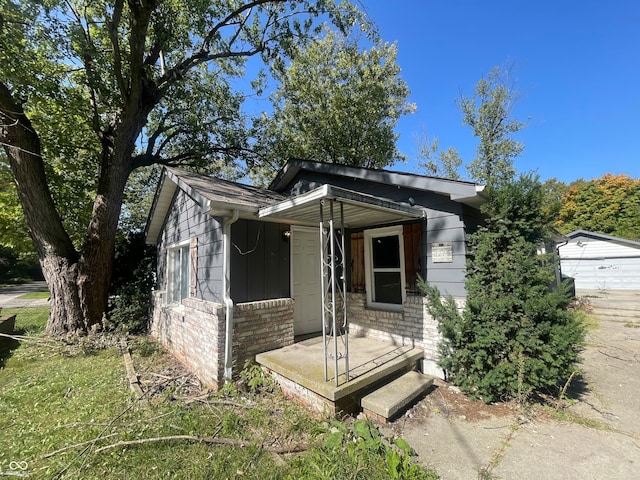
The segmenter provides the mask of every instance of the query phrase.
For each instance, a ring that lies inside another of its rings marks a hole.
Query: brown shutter
[[[407,291],[417,293],[417,278],[421,271],[421,252],[422,230],[420,222],[412,224],[407,224],[403,226],[404,249],[405,261],[406,287]]]
[[[160,266],[158,269],[158,271],[160,278],[160,282],[159,286],[160,290],[166,291],[168,283],[168,257],[167,250],[163,248],[160,255],[159,255],[157,260]]]
[[[351,234],[351,292],[365,292],[365,272],[364,249],[364,234],[361,232]]]
[[[197,237],[192,237],[190,240],[190,297],[196,297],[197,293],[197,271],[198,249],[197,247],[198,241]]]

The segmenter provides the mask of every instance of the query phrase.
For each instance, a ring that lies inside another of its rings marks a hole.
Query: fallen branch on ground
[[[131,357],[126,339],[122,338],[120,343],[124,361],[126,371],[129,382],[130,389],[135,393],[138,399],[142,399],[144,395],[136,372],[133,365],[133,361]]]
[[[18,341],[28,341],[49,346],[54,346],[61,345],[61,343],[55,340],[49,339],[45,339],[41,337],[35,337],[23,335],[10,334],[0,333],[0,337],[4,337],[12,339]]]
[[[48,453],[41,458],[46,459],[69,450],[79,447],[88,445],[96,442],[96,439],[92,439],[87,441],[86,441],[72,445],[67,446],[59,449],[55,451]],[[117,433],[113,433],[99,438],[101,440],[113,437],[117,435]]]
[[[93,453],[98,453],[120,447],[150,443],[172,441],[185,441],[241,447],[247,447],[252,443],[243,440],[226,438],[210,437],[200,437],[192,435],[175,435],[173,436],[155,437],[135,440],[123,441],[97,448]],[[308,450],[314,446],[309,444],[296,444],[289,447],[269,447],[262,445],[259,447],[264,451],[281,454],[292,453],[296,453]]]
[[[217,400],[210,398],[210,394],[204,394],[199,396],[193,397],[175,397],[179,400],[183,401],[187,405],[195,402],[199,402],[211,405],[218,405],[229,406],[246,409],[252,409],[255,405],[254,403],[244,404],[228,400]]]

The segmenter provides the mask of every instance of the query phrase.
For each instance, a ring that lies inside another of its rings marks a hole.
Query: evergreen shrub
[[[483,208],[485,224],[469,237],[466,286],[467,300],[464,309],[459,312],[452,297],[442,299],[438,289],[421,281],[421,287],[428,299],[428,311],[438,320],[442,340],[439,347],[440,358],[439,363],[448,377],[464,391],[487,402],[525,398],[533,392],[556,393],[559,386],[565,383],[575,369],[585,332],[580,320],[568,309],[570,299],[565,285],[553,287],[555,257],[538,252],[546,235],[541,212],[542,188],[537,178],[523,175],[520,179],[488,191],[489,201]]]

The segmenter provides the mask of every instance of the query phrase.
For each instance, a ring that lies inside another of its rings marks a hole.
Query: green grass
[[[36,292],[32,292],[26,293],[16,298],[21,299],[47,299],[50,297],[50,293],[47,291],[40,291]]]
[[[386,449],[373,449],[361,439],[352,436],[348,442],[326,445],[325,437],[335,424],[306,410],[277,393],[263,390],[253,394],[240,394],[233,388],[226,389],[227,395],[190,403],[180,400],[179,378],[148,401],[137,401],[128,388],[122,356],[117,348],[95,349],[55,342],[43,336],[48,310],[41,308],[38,314],[18,314],[16,329],[28,333],[32,340],[20,343],[0,371],[0,472],[8,469],[11,462],[27,462],[30,478],[99,479],[164,478],[185,479],[211,479],[384,478],[437,478],[435,472],[418,469],[414,463],[399,463],[405,470],[404,476],[391,476],[389,463],[391,444]],[[145,378],[152,378],[149,372],[162,372],[163,366],[174,364],[170,357],[149,347],[146,340],[132,343],[135,368]],[[96,453],[97,448],[118,442],[173,435],[215,436],[244,441],[243,447],[180,441],[167,441],[119,447]],[[270,453],[259,446],[287,446],[306,443],[313,446],[301,453],[281,455]]]
[[[16,324],[15,329],[17,334],[39,334],[44,331],[50,310],[49,307],[29,307],[25,308],[1,309],[1,316],[7,316],[16,315]]]

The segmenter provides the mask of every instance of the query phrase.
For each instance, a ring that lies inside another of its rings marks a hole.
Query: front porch
[[[323,357],[324,353],[322,336],[309,339],[275,350],[256,355],[256,362],[261,365],[272,375],[285,394],[296,398],[316,409],[332,415],[350,414],[360,410],[362,398],[376,389],[408,371],[415,370],[417,363],[424,357],[424,350],[407,346],[397,345],[361,336],[349,335],[349,380],[346,379],[344,358],[338,362],[337,383],[333,358],[327,365],[328,381],[325,381]],[[327,350],[333,352],[333,339],[330,339]]]

